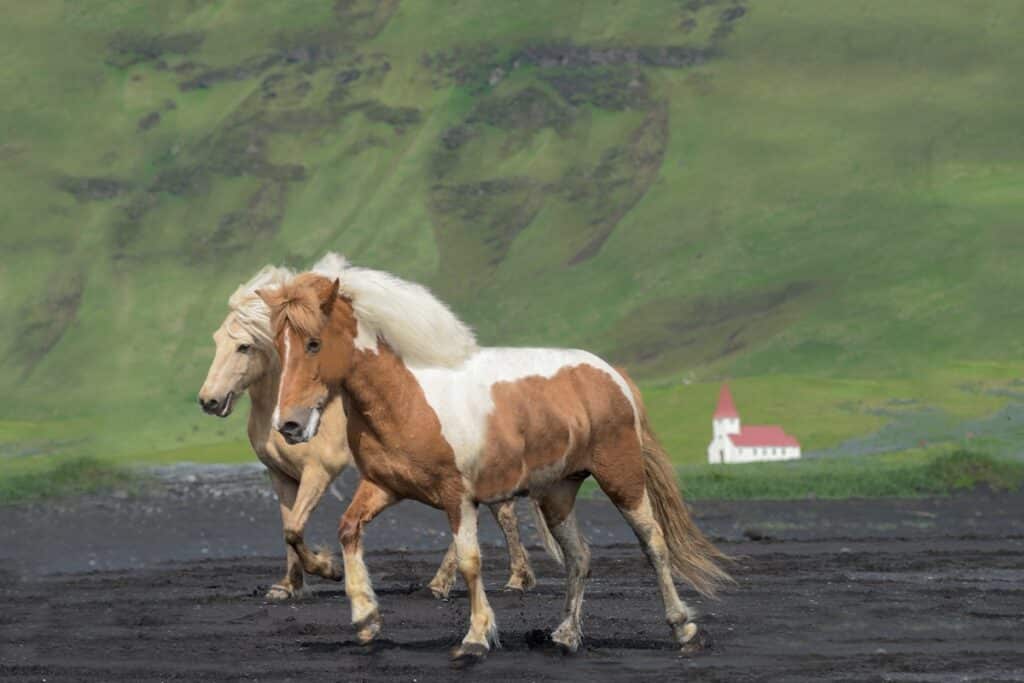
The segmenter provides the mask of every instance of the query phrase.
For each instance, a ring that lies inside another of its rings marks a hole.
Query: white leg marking
[[[455,539],[458,564],[468,589],[471,609],[470,628],[462,644],[478,644],[489,650],[491,646],[500,647],[495,616],[487,599],[481,574],[481,559],[477,535],[477,508],[470,501],[466,500],[461,503],[460,527]]]

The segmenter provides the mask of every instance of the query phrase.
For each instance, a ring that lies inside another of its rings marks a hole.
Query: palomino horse
[[[471,614],[469,631],[452,657],[471,660],[484,656],[497,639],[496,621],[484,591],[477,534],[477,505],[526,494],[536,499],[568,565],[568,587],[561,621],[551,638],[566,651],[575,651],[581,643],[581,611],[584,583],[589,570],[589,550],[577,527],[573,507],[580,483],[591,474],[632,527],[655,570],[669,625],[684,652],[698,650],[705,640],[689,609],[678,597],[672,574],[685,579],[702,594],[712,596],[718,584],[730,578],[717,562],[727,558],[700,533],[683,503],[671,464],[652,433],[638,391],[626,375],[585,351],[557,349],[478,348],[471,331],[425,288],[378,271],[348,267],[335,279],[311,273],[300,275],[277,290],[259,293],[271,308],[275,342],[283,360],[276,426],[289,442],[300,443],[315,436],[327,406],[341,392],[349,402],[349,442],[363,479],[339,527],[353,621],[362,642],[372,639],[380,629],[379,611],[362,557],[361,528],[394,502],[409,497],[446,511],[455,540],[458,565],[469,590]]]
[[[341,564],[328,552],[311,552],[304,543],[304,528],[310,515],[331,483],[352,460],[348,444],[345,412],[340,397],[324,403],[318,434],[306,443],[289,445],[271,426],[278,392],[280,361],[271,336],[269,310],[255,289],[273,290],[294,275],[287,269],[267,266],[235,291],[229,299],[230,312],[213,336],[216,346],[215,356],[199,394],[199,402],[206,413],[224,418],[230,414],[237,398],[248,390],[251,402],[247,433],[253,450],[267,468],[280,505],[287,556],[287,568],[284,578],[270,588],[266,595],[268,599],[282,600],[300,595],[304,582],[304,572],[335,580],[343,578]],[[536,584],[527,553],[520,540],[516,512],[512,502],[502,502],[491,507],[507,540],[510,565],[509,589],[528,590]],[[438,598],[447,596],[455,581],[454,543],[430,585],[432,591]],[[331,257],[315,265],[313,271],[330,273]],[[550,535],[540,519],[538,531],[547,545]]]

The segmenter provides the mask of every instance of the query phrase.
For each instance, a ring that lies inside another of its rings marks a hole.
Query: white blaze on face
[[[278,381],[279,383],[277,400],[272,418],[272,427],[276,430],[280,428],[280,405],[288,364],[290,353],[290,335],[286,329],[284,337],[284,351],[281,368],[281,373]]]

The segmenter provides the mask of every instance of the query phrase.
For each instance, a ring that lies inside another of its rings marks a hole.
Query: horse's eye
[[[243,354],[248,354],[251,349],[251,345],[247,344],[239,344],[237,347],[237,352]]]
[[[306,345],[306,349],[308,353],[313,354],[317,353],[321,347],[321,342],[316,339],[310,339]]]

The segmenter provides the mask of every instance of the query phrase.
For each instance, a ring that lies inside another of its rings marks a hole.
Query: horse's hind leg
[[[692,620],[694,613],[679,597],[673,581],[668,549],[662,529],[655,518],[646,491],[639,505],[632,510],[619,508],[638,538],[650,563],[656,572],[666,613],[666,619],[672,629],[679,644],[685,648],[699,631],[697,624]]]
[[[488,505],[504,535],[509,556],[509,578],[505,588],[511,590],[525,591],[535,586],[536,581],[527,552],[521,541],[514,500],[508,500]],[[429,586],[434,596],[440,599],[447,598],[455,582],[455,573],[458,566],[456,541],[453,539],[442,562]]]
[[[576,652],[582,641],[582,630],[581,613],[585,581],[589,573],[590,552],[579,530],[573,508],[581,480],[572,479],[559,482],[540,499],[541,510],[552,534],[562,549],[568,574],[566,596],[562,615],[563,621],[552,634],[552,640],[567,652]]]
[[[510,499],[502,502],[488,505],[495,517],[505,537],[509,559],[509,578],[506,584],[505,589],[524,592],[536,586],[536,579],[530,563],[528,554],[521,540],[519,528],[519,522],[515,507],[515,501]]]
[[[630,430],[617,440],[613,448],[603,448],[596,451],[594,475],[602,489],[616,506],[632,528],[656,574],[665,610],[666,619],[679,643],[685,651],[699,648],[700,644],[694,638],[699,632],[696,622],[692,622],[693,612],[679,597],[673,581],[669,551],[663,531],[654,515],[646,488],[643,455],[634,433]]]
[[[434,577],[431,581],[428,586],[434,596],[439,599],[443,599],[447,598],[455,583],[455,574],[458,567],[456,543],[453,539]]]
[[[537,585],[527,552],[521,541],[514,499],[488,505],[504,535],[509,556],[509,578],[505,588],[511,590],[526,591]],[[447,598],[455,582],[455,573],[458,565],[456,542],[454,538],[443,560],[429,586],[434,596],[440,599]]]

